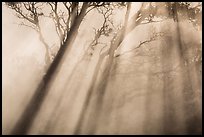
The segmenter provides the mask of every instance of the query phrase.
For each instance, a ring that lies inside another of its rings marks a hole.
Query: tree
[[[6,2],[6,5],[10,8],[15,11],[18,18],[23,20],[20,25],[26,26],[31,28],[38,32],[39,38],[39,40],[42,42],[45,47],[46,51],[45,60],[46,65],[48,65],[49,64],[51,60],[50,59],[50,51],[49,46],[45,40],[40,23],[40,17],[44,15],[44,13],[42,11],[42,7],[44,4],[45,3],[33,2]]]
[[[183,6],[182,3],[155,3],[149,2],[151,3],[143,3],[139,11],[133,15],[133,17],[128,21],[129,12],[130,6],[131,5],[127,4],[127,9],[125,18],[125,22],[121,28],[112,39],[109,48],[102,52],[99,58],[99,60],[96,66],[94,74],[92,78],[92,83],[88,91],[88,95],[86,99],[86,102],[81,113],[81,116],[77,127],[75,133],[78,134],[81,132],[81,126],[84,121],[87,109],[88,109],[89,105],[90,104],[94,104],[94,110],[92,105],[91,107],[92,109],[91,115],[96,118],[100,117],[100,111],[103,100],[104,93],[106,89],[110,72],[113,68],[115,59],[124,54],[115,55],[115,52],[120,45],[121,47],[121,44],[127,34],[131,32],[134,28],[140,25],[149,23],[156,22],[155,18],[161,18],[165,19],[170,18],[174,19],[174,21],[178,21],[176,19],[177,12],[181,12],[181,16],[185,16],[187,20],[188,19],[191,21],[192,17],[186,15],[188,12],[182,12],[182,10]],[[164,35],[164,33],[160,32],[158,33],[154,33],[152,37],[149,39],[142,42],[135,48],[129,51],[125,52],[126,53],[134,50],[139,48],[144,44],[151,42]],[[93,132],[96,127],[97,119],[95,119],[95,121],[94,122],[88,121],[90,128],[89,128],[91,133]],[[104,67],[103,67],[101,76],[99,78],[99,71],[101,67],[102,62],[105,57],[107,57],[105,63]],[[96,94],[97,98],[95,103],[90,103],[90,99],[93,94]],[[189,13],[193,13],[197,9],[193,8],[192,7]],[[174,4],[176,4],[180,8],[175,9]],[[97,79],[99,79],[99,83],[97,83]],[[97,91],[97,93],[94,93],[94,91]],[[190,9],[185,7],[185,8],[189,10]]]
[[[41,27],[39,21],[40,17],[47,17],[46,13],[40,11],[44,8],[38,8],[42,5],[51,8],[48,17],[54,20],[56,32],[58,35],[60,42],[60,48],[54,59],[43,78],[35,92],[34,96],[27,106],[23,114],[14,128],[11,134],[26,134],[28,131],[40,108],[45,96],[48,92],[48,88],[50,84],[50,82],[53,78],[56,71],[59,67],[65,52],[69,51],[70,47],[76,39],[80,25],[83,20],[88,13],[94,9],[97,9],[104,17],[104,22],[101,28],[95,31],[95,36],[94,41],[91,42],[88,49],[91,49],[90,57],[96,46],[99,44],[101,36],[109,36],[112,31],[110,26],[107,23],[110,9],[112,8],[123,6],[121,7],[127,6],[127,11],[125,17],[125,21],[121,28],[113,36],[110,45],[105,44],[104,48],[101,49],[100,56],[93,75],[92,80],[92,84],[88,92],[92,95],[94,88],[97,89],[98,93],[96,107],[93,113],[99,115],[97,110],[100,109],[102,100],[103,100],[103,95],[105,91],[110,73],[110,72],[113,67],[115,59],[122,55],[115,55],[115,52],[121,44],[126,36],[136,27],[140,25],[154,22],[158,22],[154,19],[157,17],[170,17],[177,21],[177,20],[174,8],[175,8],[175,3],[143,3],[139,11],[135,13],[131,19],[129,19],[130,7],[130,3],[126,3],[122,2],[118,3],[102,2],[65,2],[61,3],[57,2],[49,2],[45,3],[35,2],[30,2],[26,3],[7,3],[9,7],[13,9],[18,15],[18,17],[26,20],[33,25],[29,26],[35,29],[39,33],[40,39],[44,44],[47,50],[46,59],[47,65],[50,61],[50,53],[49,48],[44,39],[41,31]],[[157,37],[161,35],[155,34],[154,37],[141,43],[137,48],[139,48],[142,44],[153,41]],[[80,124],[83,119],[83,113],[79,121],[79,125],[74,133],[80,133]],[[103,67],[102,75],[99,77],[99,69],[102,68],[102,63],[107,56],[107,58]],[[170,9],[168,14],[160,10],[161,5],[165,8]],[[62,6],[64,7],[64,11],[58,9]],[[89,105],[89,97],[87,97],[86,101]],[[86,111],[87,107],[84,107],[82,112]],[[105,12],[99,8],[106,8]],[[94,122],[91,128],[95,128]],[[95,81],[99,79],[100,84]],[[28,11],[28,13],[24,13],[24,11]],[[24,9],[23,11],[22,6]]]
[[[38,33],[39,37],[39,39],[43,44],[46,50],[45,59],[46,66],[50,65],[51,61],[52,61],[51,56],[52,55],[50,47],[46,41],[45,38],[45,34],[42,33],[42,26],[40,22],[43,18],[50,18],[54,21],[56,33],[57,33],[59,41],[60,41],[60,46],[64,44],[68,41],[70,33],[72,33],[71,31],[75,24],[74,23],[76,19],[77,19],[84,4],[83,3],[75,2],[6,2],[7,7],[15,11],[17,17],[23,21],[19,24],[21,25],[32,28],[33,29]],[[85,12],[84,17],[89,12],[95,8],[101,7],[104,6],[108,6],[111,4],[107,2],[90,2],[92,3],[88,3],[87,7],[85,8],[87,12]],[[47,11],[43,10],[45,9],[50,9]],[[82,19],[84,18],[83,16]]]
[[[61,60],[66,50],[70,51],[69,50],[70,47],[76,38],[79,26],[86,15],[89,12],[95,8],[108,6],[112,5],[108,2],[84,2],[80,3],[76,2],[63,3],[66,8],[67,9],[69,14],[68,15],[66,25],[67,29],[61,29],[63,28],[60,22],[60,20],[65,20],[60,17],[67,17],[65,16],[59,16],[59,14],[57,14],[57,7],[58,3],[56,2],[54,3],[48,3],[52,9],[52,16],[56,17],[54,19],[57,27],[56,29],[59,35],[61,42],[60,48],[57,54],[40,83],[35,92],[34,95],[29,103],[26,107],[22,115],[13,130],[11,134],[26,134],[32,123],[44,99],[44,98],[48,91],[47,89],[53,76],[53,75],[58,67]],[[30,2],[32,3],[7,3],[8,6],[13,9],[20,15],[22,15],[20,17],[24,18],[30,22],[36,27],[39,29],[40,28],[39,21],[39,15],[44,15],[44,13],[41,13],[37,12],[38,7],[37,9],[36,5],[38,4],[42,4],[43,3]],[[22,6],[23,6],[31,13],[29,14],[23,14]],[[122,3],[113,3],[113,5],[119,5]],[[25,6],[26,4],[30,5],[29,6]],[[66,14],[64,13],[62,12],[62,14]],[[40,35],[41,37],[41,33],[39,33]]]

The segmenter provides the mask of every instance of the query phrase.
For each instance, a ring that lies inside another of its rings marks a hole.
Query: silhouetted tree
[[[56,56],[47,71],[35,92],[34,95],[29,103],[26,107],[25,110],[14,128],[11,134],[26,134],[32,123],[44,99],[44,98],[48,91],[47,89],[53,76],[53,75],[58,67],[61,60],[66,50],[69,50],[70,45],[72,45],[77,36],[79,27],[86,14],[95,8],[109,6],[119,6],[124,3],[120,3],[98,2],[81,2],[83,3],[75,2],[71,2],[63,3],[66,8],[68,12],[67,20],[65,28],[62,27],[60,20],[64,20],[65,19],[61,17],[66,17],[65,15],[61,16],[57,13],[58,2],[55,2],[51,3],[47,3],[51,8],[52,9],[51,16],[55,18],[54,19],[56,25],[56,29],[61,42],[60,48]],[[27,20],[34,25],[38,29],[40,28],[39,21],[39,15],[44,15],[44,13],[41,13],[37,12],[38,6],[35,6],[39,4],[42,5],[46,4],[44,3],[31,2],[29,3],[10,3],[10,2],[6,4],[18,13],[19,17]],[[22,9],[23,5],[26,10],[30,12],[29,14],[24,14]],[[66,14],[62,12],[61,14]],[[39,33],[40,35],[41,37],[41,33]]]
[[[74,21],[78,18],[84,4],[85,3],[75,2],[6,2],[7,7],[15,11],[17,17],[23,21],[19,24],[21,25],[32,28],[33,29],[39,34],[39,39],[44,45],[46,50],[45,61],[46,65],[50,64],[52,60],[51,57],[52,55],[50,47],[46,41],[45,38],[45,34],[42,33],[42,26],[40,22],[43,18],[49,17],[50,18],[54,21],[55,27],[56,32],[60,41],[60,46],[65,44],[68,40],[72,29],[71,28],[75,26]],[[113,5],[117,5],[121,3],[98,2],[91,2],[87,4],[86,10],[84,16],[94,9],[96,8]],[[123,4],[122,2],[121,5]],[[82,19],[84,18],[83,16]]]
[[[41,28],[39,21],[41,17],[47,17],[46,13],[42,10],[44,6],[50,9],[48,17],[52,18],[55,24],[56,34],[57,32],[60,42],[60,46],[59,50],[50,66],[35,92],[32,98],[12,132],[12,134],[26,134],[31,126],[40,108],[45,96],[47,95],[50,82],[52,80],[55,73],[63,57],[65,52],[69,51],[70,47],[76,39],[80,25],[83,20],[88,13],[93,10],[97,8],[99,12],[104,16],[104,22],[102,25],[102,27],[95,31],[95,35],[94,39],[90,44],[88,49],[94,50],[96,46],[99,42],[99,40],[102,35],[109,36],[112,31],[110,26],[107,23],[108,16],[112,14],[109,9],[119,7],[127,6],[127,11],[124,19],[124,23],[120,29],[113,36],[110,45],[106,45],[103,47],[108,47],[101,50],[99,59],[93,74],[91,87],[89,88],[88,95],[85,105],[88,105],[83,107],[82,114],[77,127],[75,133],[80,133],[80,126],[84,118],[83,114],[84,115],[87,108],[90,100],[90,96],[93,92],[94,88],[98,91],[97,98],[96,107],[97,108],[93,109],[96,116],[99,115],[99,111],[105,90],[106,89],[110,72],[114,64],[114,59],[121,55],[115,55],[115,52],[122,42],[129,32],[130,33],[136,27],[140,25],[149,23],[156,22],[155,17],[163,17],[172,18],[178,22],[177,13],[181,12],[182,15],[187,14],[182,12],[185,8],[189,10],[188,19],[194,21],[202,13],[196,8],[200,7],[190,7],[189,4],[181,3],[143,3],[140,9],[129,19],[130,7],[130,3],[120,2],[116,3],[108,2],[62,2],[64,3],[56,2],[48,2],[44,3],[40,2],[19,2],[21,3],[8,2],[7,5],[16,12],[19,18],[27,20],[31,25],[23,24],[36,30],[39,34],[40,39],[46,48],[46,54],[45,61],[47,65],[51,62],[50,57],[50,50],[48,45],[45,41]],[[104,65],[102,71],[102,75],[99,77],[99,70],[102,66],[101,64],[105,57],[107,57]],[[137,48],[146,42],[154,41],[156,37],[161,35],[155,34],[154,37],[141,43]],[[93,132],[96,125],[97,120],[90,125],[92,132]],[[99,8],[104,7],[108,9],[104,11]],[[170,9],[165,12],[161,8]],[[62,6],[66,10],[59,10]],[[96,81],[98,77],[100,82],[99,84]],[[179,8],[174,9],[176,4]],[[198,24],[202,21],[197,19]],[[90,55],[93,54],[91,50]]]

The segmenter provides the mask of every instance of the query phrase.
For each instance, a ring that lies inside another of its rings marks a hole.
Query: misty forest
[[[202,134],[202,99],[201,86],[202,76],[202,2],[196,2],[4,2],[2,6],[2,51],[2,101],[2,134],[6,135],[11,134],[15,135],[62,134],[143,134],[149,135],[158,134],[168,135],[173,134]]]

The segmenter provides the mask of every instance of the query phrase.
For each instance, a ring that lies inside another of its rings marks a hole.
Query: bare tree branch
[[[31,28],[36,31],[39,32],[38,28],[37,30],[35,26],[24,24],[26,23],[22,22],[19,24],[17,25],[24,26]]]
[[[140,42],[138,46],[130,50],[129,50],[117,55],[115,55],[115,57],[119,57],[133,51],[134,50],[138,49],[139,48],[143,45],[154,41],[158,39],[157,38],[164,36],[164,33],[162,32],[157,32],[159,33],[154,33],[153,36],[152,36],[147,40]]]

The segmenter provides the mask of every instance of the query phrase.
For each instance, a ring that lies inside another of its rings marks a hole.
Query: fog
[[[195,28],[191,22],[187,21],[174,22],[173,19],[166,19],[161,22],[159,17],[155,22],[139,25],[127,34],[119,46],[114,52],[114,56],[111,63],[111,55],[102,56],[111,45],[112,33],[110,36],[101,38],[101,43],[105,43],[106,47],[99,43],[95,48],[91,56],[86,52],[90,43],[94,38],[94,28],[99,28],[103,21],[103,17],[96,12],[90,12],[84,19],[81,24],[75,41],[71,44],[70,49],[66,50],[46,90],[48,91],[35,115],[29,117],[33,120],[25,134],[137,134],[202,134],[201,124],[202,116],[201,104],[202,100],[201,88],[202,72],[200,55],[202,50],[202,31]],[[3,4],[2,7],[2,35],[3,43],[2,48],[3,52],[2,79],[2,103],[2,126],[3,134],[11,134],[25,110],[36,91],[43,77],[46,73],[44,60],[45,50],[36,32],[30,28],[18,25],[19,19],[15,16],[14,12]],[[55,31],[53,21],[47,18],[41,21],[43,31],[50,46],[55,48],[52,50],[56,53],[59,48],[59,40]],[[124,22],[126,9],[118,9],[114,11],[112,19],[116,26]],[[130,11],[129,20],[138,11],[141,3],[133,3]],[[150,39],[150,41],[143,44],[140,43]]]

